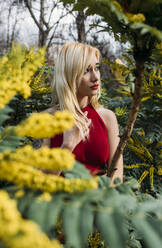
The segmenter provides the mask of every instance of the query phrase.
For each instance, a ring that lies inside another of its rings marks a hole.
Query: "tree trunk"
[[[45,16],[45,6],[44,8],[45,3],[44,0],[41,0],[40,3],[40,12],[39,23],[40,27],[39,30],[39,37],[38,46],[41,47],[45,46],[47,41],[49,31],[48,30],[46,26],[46,29],[44,29],[45,27],[45,22],[44,24],[45,20],[44,18]]]
[[[78,42],[86,43],[84,42],[86,42],[86,38],[85,25],[85,19],[86,19],[85,15],[83,11],[79,11],[77,17],[76,16],[76,21],[78,36]]]

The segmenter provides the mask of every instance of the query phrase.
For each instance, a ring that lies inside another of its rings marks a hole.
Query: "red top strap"
[[[101,117],[91,105],[87,105],[86,107],[82,109],[83,112],[87,111],[88,112],[87,117],[92,120],[91,121],[89,139],[85,140],[87,141],[82,141],[74,148],[72,152],[75,156],[75,159],[86,166],[90,171],[93,175],[102,173],[102,172],[105,168],[105,164],[109,163],[108,162],[109,154],[109,147],[107,133],[107,129]],[[51,147],[60,147],[63,141],[63,134],[60,134],[51,139]]]

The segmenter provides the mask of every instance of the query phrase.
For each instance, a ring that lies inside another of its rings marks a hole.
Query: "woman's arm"
[[[119,130],[117,120],[115,114],[110,110],[102,108],[101,110],[100,108],[99,114],[101,114],[103,120],[107,128],[108,133],[109,151],[109,159],[108,166],[110,166],[112,159],[117,147],[120,140],[119,135]],[[115,178],[120,178],[123,183],[123,159],[122,155],[121,155],[116,165],[116,169],[113,176],[111,178],[111,184],[109,185],[113,186],[113,183]]]
[[[108,164],[110,167],[111,161],[116,150],[120,140],[119,135],[119,130],[117,120],[115,115],[112,111],[108,110],[106,111],[107,125],[108,134],[109,148],[109,164]],[[122,155],[121,155],[116,165],[116,169],[113,176],[111,178],[111,184],[112,186],[115,178],[120,178],[122,182],[123,180],[123,159]]]

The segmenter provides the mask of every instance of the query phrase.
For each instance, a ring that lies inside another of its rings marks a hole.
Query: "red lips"
[[[91,87],[89,88],[94,89],[98,89],[99,85],[97,84],[95,85],[94,85]]]

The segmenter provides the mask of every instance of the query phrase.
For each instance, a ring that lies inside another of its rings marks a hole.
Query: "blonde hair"
[[[53,90],[53,104],[59,103],[60,110],[68,109],[73,115],[75,119],[75,124],[79,129],[82,138],[84,141],[86,137],[89,137],[89,129],[90,121],[82,111],[79,105],[76,94],[78,86],[76,82],[80,82],[83,75],[88,65],[88,60],[93,53],[99,61],[100,54],[98,49],[89,45],[77,42],[67,43],[63,45],[59,53],[56,61],[54,73]],[[100,96],[100,87],[97,95],[93,96],[89,99],[90,104],[95,108],[99,107],[98,99]]]

